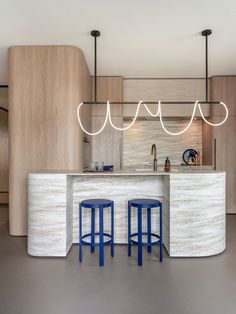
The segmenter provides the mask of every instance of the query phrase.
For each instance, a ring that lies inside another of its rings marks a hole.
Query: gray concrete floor
[[[169,258],[165,255],[164,263],[159,264],[157,249],[152,255],[144,254],[144,264],[142,268],[136,266],[136,253],[134,249],[132,258],[127,258],[127,246],[115,246],[115,259],[111,259],[107,250],[104,268],[98,268],[98,255],[90,256],[89,249],[85,248],[85,256],[83,264],[78,264],[78,246],[73,246],[67,258],[36,258],[28,256],[26,252],[26,237],[9,237],[6,225],[0,225],[0,314],[96,314],[152,314],[156,313],[167,314],[236,314],[236,216],[230,215],[227,218],[227,250],[223,254],[208,258]]]

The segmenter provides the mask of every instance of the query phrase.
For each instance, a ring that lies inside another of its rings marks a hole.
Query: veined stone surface
[[[208,256],[220,253],[225,249],[225,172],[206,171],[204,172],[170,173],[134,173],[122,172],[118,173],[86,174],[73,172],[63,173],[41,173],[29,174],[28,189],[29,196],[28,211],[28,254],[36,256],[66,256],[72,244],[78,243],[79,223],[79,201],[91,198],[107,198],[115,201],[115,243],[127,243],[127,201],[136,198],[156,198],[163,202],[163,228],[164,244],[170,256]],[[90,232],[90,209],[83,208],[83,233]],[[159,233],[159,209],[152,209],[152,231]],[[106,208],[104,212],[104,230],[110,232],[110,209]],[[132,232],[137,231],[137,210],[132,208]],[[146,231],[146,210],[143,209],[143,231]],[[96,214],[96,229],[98,225],[98,218]]]
[[[183,152],[187,149],[192,148],[200,152],[200,159],[202,156],[202,120],[194,120],[190,128],[182,134],[177,136],[173,136],[166,133],[162,128],[160,121],[144,121],[135,121],[135,128],[131,128],[124,132],[123,137],[123,165],[124,169],[135,168],[143,168],[144,164],[150,163],[151,164],[153,160],[153,156],[151,156],[151,146],[155,143],[157,147],[157,159],[158,165],[162,165],[164,167],[165,160],[167,156],[170,157],[171,165],[179,165],[183,162],[182,158]],[[190,120],[169,120],[164,122],[167,129],[172,132],[178,132],[184,129]],[[131,123],[129,122],[125,121],[124,127]]]

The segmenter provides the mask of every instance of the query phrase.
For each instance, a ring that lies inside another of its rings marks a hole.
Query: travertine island
[[[198,257],[215,255],[225,250],[225,173],[212,170],[189,170],[168,173],[147,171],[125,171],[110,173],[86,173],[67,171],[47,171],[39,173],[30,173],[28,179],[28,254],[35,256],[66,256],[73,243],[78,243],[78,210],[80,201],[90,198],[108,198],[115,201],[115,243],[127,243],[127,200],[134,198],[157,198],[163,202],[163,231],[165,248],[171,257]],[[84,217],[83,233],[87,231],[90,224],[90,212],[86,211]],[[157,231],[155,221],[158,217],[155,210],[152,218],[153,232]],[[109,212],[104,214],[105,226],[109,226]],[[133,210],[134,215],[138,214]],[[144,229],[146,219],[144,219]],[[135,230],[135,224],[132,229]]]

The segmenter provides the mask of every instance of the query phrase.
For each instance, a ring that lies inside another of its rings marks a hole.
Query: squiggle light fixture
[[[80,126],[83,131],[87,134],[93,136],[98,134],[102,132],[107,124],[109,119],[110,126],[119,131],[123,131],[127,130],[132,127],[137,119],[141,105],[143,105],[151,117],[159,117],[161,125],[163,129],[167,134],[176,136],[181,134],[188,130],[192,123],[195,116],[196,109],[198,108],[201,116],[204,121],[208,124],[212,126],[219,126],[223,124],[227,120],[228,116],[228,110],[226,105],[222,102],[209,102],[208,99],[208,37],[213,32],[209,29],[205,29],[207,30],[202,31],[202,36],[204,36],[206,40],[206,45],[205,43],[206,51],[206,59],[205,57],[206,71],[205,81],[206,89],[205,87],[206,99],[205,104],[215,104],[217,103],[222,105],[225,109],[226,114],[224,119],[219,123],[212,123],[207,120],[204,116],[202,111],[200,102],[196,101],[194,105],[192,115],[190,120],[186,127],[182,130],[175,133],[168,130],[165,126],[163,122],[162,116],[161,101],[158,102],[157,112],[153,114],[149,109],[145,102],[141,100],[138,103],[135,115],[132,122],[128,126],[121,128],[114,125],[111,118],[111,112],[110,103],[111,102],[107,101],[107,109],[104,123],[101,128],[101,129],[96,132],[92,133],[87,131],[83,126],[80,117],[80,108],[84,103],[80,103],[77,108],[77,115]],[[94,67],[94,103],[85,103],[86,104],[97,104],[97,43],[97,39],[100,35],[100,33],[97,29],[90,32],[93,38],[94,37],[95,58]],[[180,104],[184,103],[184,102],[176,102],[168,102],[174,104]],[[131,104],[129,103],[122,102],[118,104]],[[190,104],[194,102],[185,102],[186,103]]]
[[[158,117],[159,114],[159,116],[161,125],[163,129],[167,134],[176,136],[181,134],[188,130],[192,123],[195,116],[196,109],[198,108],[200,112],[202,119],[208,124],[212,126],[219,126],[221,125],[227,120],[228,116],[228,109],[226,105],[222,102],[219,103],[224,107],[226,114],[224,120],[219,123],[212,123],[207,120],[204,116],[202,110],[200,102],[198,101],[195,102],[191,118],[189,122],[186,127],[182,130],[178,132],[174,133],[167,130],[163,122],[162,115],[161,105],[161,101],[158,102],[158,106],[157,113],[152,113],[147,106],[143,101],[139,101],[133,121],[127,126],[123,128],[118,127],[114,125],[112,121],[111,116],[110,102],[108,100],[107,103],[107,109],[104,123],[101,128],[101,129],[96,132],[92,133],[87,131],[83,126],[80,117],[80,109],[84,103],[80,103],[77,108],[77,113],[78,121],[82,130],[87,134],[91,136],[97,135],[103,131],[106,125],[108,120],[109,120],[110,125],[115,129],[119,131],[123,131],[127,130],[133,126],[138,116],[139,111],[141,105],[144,105],[150,116],[154,117]]]

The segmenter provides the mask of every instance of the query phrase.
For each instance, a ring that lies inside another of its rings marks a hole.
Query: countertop
[[[200,167],[190,167],[174,168],[169,172],[164,172],[166,171],[160,169],[155,172],[153,170],[145,169],[141,169],[123,170],[111,172],[107,171],[101,172],[82,172],[75,169],[76,170],[43,170],[35,172],[30,173],[33,174],[65,174],[75,176],[77,175],[82,176],[102,176],[106,175],[110,176],[133,175],[151,175],[155,176],[160,175],[166,175],[187,174],[201,174],[224,173],[224,171],[215,170],[199,166]]]

